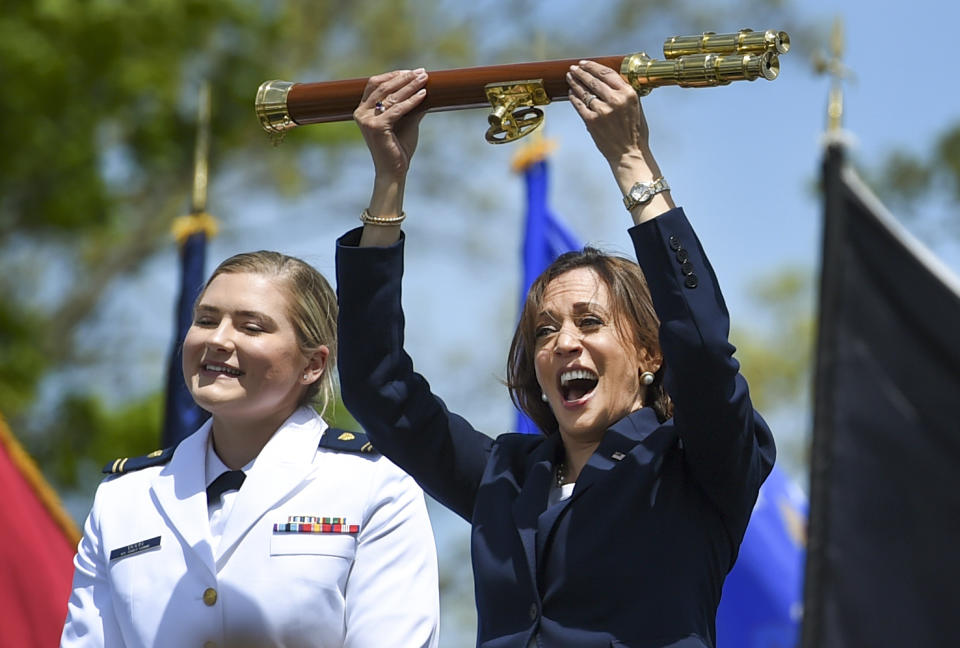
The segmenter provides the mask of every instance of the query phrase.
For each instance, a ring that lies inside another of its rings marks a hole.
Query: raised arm
[[[362,230],[353,230],[339,239],[337,248],[338,334],[339,371],[343,401],[368,434],[378,450],[414,477],[425,491],[468,521],[493,440],[472,428],[463,418],[451,413],[431,391],[427,381],[413,370],[413,362],[404,349],[404,317],[401,301],[404,241],[401,235],[403,189],[416,143],[421,112],[417,109],[425,96],[426,74],[421,70],[386,73],[370,79],[355,116],[374,161],[375,185]]]
[[[768,426],[753,408],[746,383],[729,340],[729,316],[716,276],[683,210],[676,208],[669,190],[660,186],[646,201],[635,204],[629,211],[635,226],[630,231],[660,321],[659,340],[664,360],[664,383],[674,405],[674,423],[684,443],[684,456],[693,477],[724,514],[735,547],[739,544],[759,488],[774,463],[775,447]],[[623,195],[654,183],[663,177],[650,149],[648,128],[636,93],[614,70],[586,60],[569,71],[570,99],[607,162]]]
[[[371,77],[366,86],[360,103],[354,113],[354,118],[359,127],[373,159],[375,174],[374,186],[369,206],[364,214],[364,229],[359,243],[360,247],[391,245],[399,239],[401,223],[403,219],[403,196],[406,178],[417,143],[419,123],[425,113],[416,110],[426,96],[427,75],[423,68],[395,71]]]
[[[590,61],[581,61],[579,65],[573,66],[567,76],[570,101],[583,120],[598,149],[609,165],[621,192],[626,196],[637,183],[651,184],[663,177],[650,148],[648,127],[636,92],[617,72],[606,66]],[[635,225],[645,222],[676,207],[669,188],[656,192],[648,201],[637,203],[630,211]]]

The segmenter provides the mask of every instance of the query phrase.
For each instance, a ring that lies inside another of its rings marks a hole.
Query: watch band
[[[671,189],[665,179],[662,176],[649,183],[639,182],[634,184],[623,198],[624,205],[628,211],[639,205],[647,203],[658,193]]]

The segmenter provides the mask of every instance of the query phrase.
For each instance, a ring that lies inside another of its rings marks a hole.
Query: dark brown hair
[[[580,251],[569,252],[558,257],[533,283],[527,295],[516,331],[510,347],[507,371],[507,385],[514,404],[528,416],[546,435],[558,431],[558,424],[549,405],[541,400],[542,391],[536,377],[534,359],[536,347],[536,328],[547,286],[560,275],[578,268],[590,268],[608,289],[614,321],[621,338],[637,350],[646,349],[652,358],[661,358],[661,366],[655,373],[654,382],[647,387],[644,403],[655,410],[659,420],[663,421],[672,416],[673,406],[663,384],[663,367],[658,335],[659,323],[644,275],[637,263],[626,258],[608,254],[589,246]]]

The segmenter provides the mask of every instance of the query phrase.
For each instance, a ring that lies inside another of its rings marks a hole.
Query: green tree
[[[785,267],[751,286],[752,301],[760,315],[747,326],[736,326],[731,333],[731,339],[737,347],[737,355],[749,384],[754,405],[774,425],[778,448],[778,461],[785,465],[793,478],[803,478],[808,455],[807,440],[809,434],[814,341],[816,324],[811,269],[798,267]]]
[[[960,122],[943,130],[925,152],[918,154],[903,150],[896,150],[890,153],[880,165],[865,172],[880,195],[898,214],[909,220],[914,227],[924,228],[933,233],[925,238],[935,240],[941,232],[955,239],[960,237],[960,219],[955,218],[956,209],[960,204]],[[931,202],[939,199],[946,205],[946,209],[931,206]]]
[[[445,37],[423,40],[422,17],[431,13],[434,2],[353,3],[329,1],[262,3],[239,0],[69,3],[57,0],[13,1],[0,16],[0,72],[7,88],[0,99],[0,142],[12,153],[0,161],[0,409],[40,455],[52,457],[57,478],[74,484],[71,460],[47,454],[57,448],[84,455],[98,447],[98,442],[81,447],[62,443],[56,430],[41,443],[37,417],[28,418],[41,380],[50,373],[84,365],[91,360],[76,339],[95,315],[105,292],[115,281],[140,269],[157,251],[171,245],[170,222],[185,211],[191,186],[196,91],[203,79],[210,79],[214,114],[211,137],[212,169],[236,165],[271,182],[278,191],[296,190],[298,176],[297,151],[320,144],[332,150],[357,138],[351,128],[306,129],[285,144],[286,156],[262,156],[267,141],[252,114],[253,95],[259,83],[269,78],[342,77],[401,64],[414,56],[463,61],[471,50],[470,33],[437,17],[428,25]],[[105,414],[96,394],[68,394],[60,409],[74,435],[98,435]],[[157,438],[158,422],[141,421],[143,433],[130,438]],[[132,451],[141,445],[117,436],[118,450]],[[156,411],[150,396],[140,411]]]

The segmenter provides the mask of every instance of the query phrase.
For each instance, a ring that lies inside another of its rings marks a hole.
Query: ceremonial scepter
[[[663,43],[664,60],[653,59],[641,52],[624,56],[595,57],[590,59],[620,72],[639,94],[645,95],[658,86],[705,87],[724,85],[737,80],[776,79],[779,74],[779,55],[788,52],[790,41],[786,32],[773,30],[760,32],[745,29],[729,34],[704,33],[699,35],[671,37]],[[543,110],[537,107],[568,98],[567,70],[581,58],[431,71],[427,83],[427,96],[420,107],[430,112],[492,106],[486,140],[495,144],[513,141],[530,133],[543,122]],[[367,77],[336,81],[303,83],[275,80],[263,82],[257,92],[255,108],[262,127],[269,133],[279,135],[299,125],[350,120],[362,97]]]

